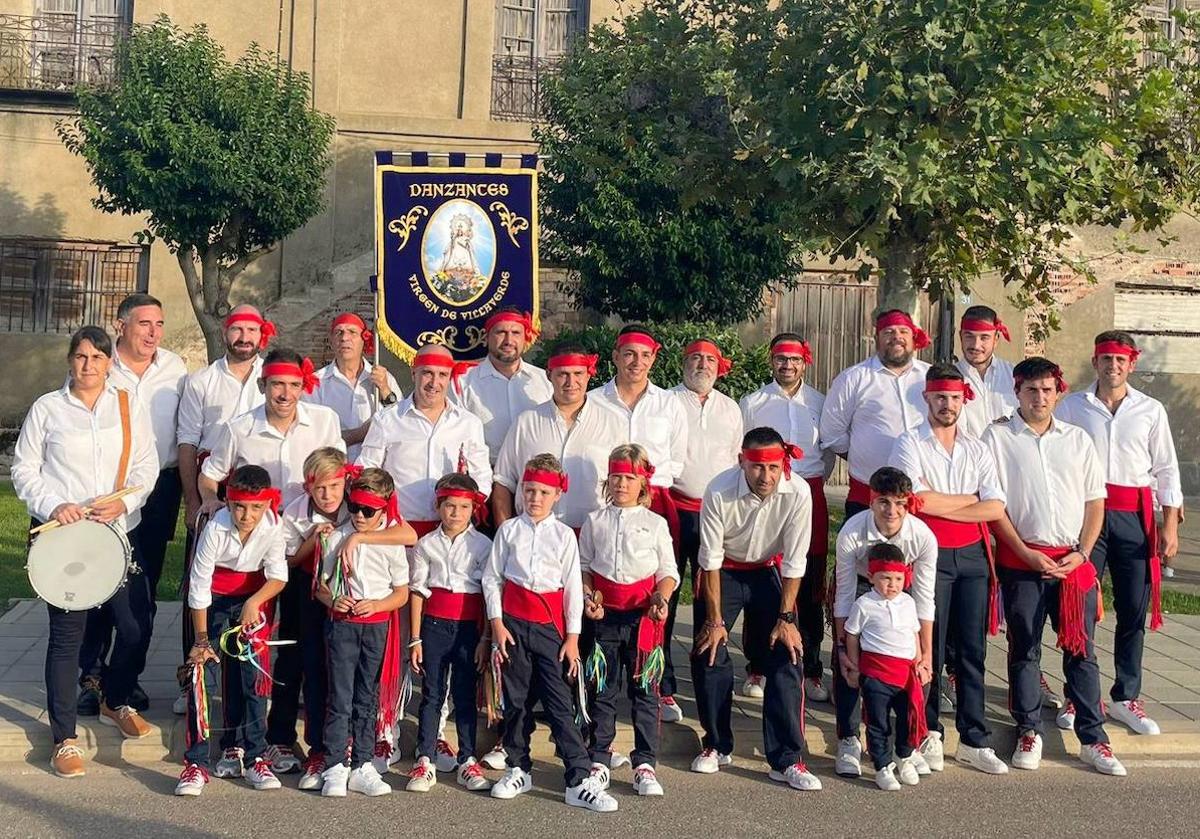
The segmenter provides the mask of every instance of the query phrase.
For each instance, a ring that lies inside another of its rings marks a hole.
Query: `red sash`
[[[754,571],[769,568],[781,569],[783,553],[777,553],[765,560],[757,562],[745,562],[729,556],[724,557],[720,570],[731,571]],[[703,589],[702,583],[705,573],[701,568],[693,581],[693,598],[698,598],[702,595]]]
[[[564,589],[541,593],[532,591],[511,581],[505,581],[502,592],[502,610],[504,614],[538,624],[553,624],[561,638],[565,638]]]
[[[908,696],[909,745],[918,747],[928,733],[925,706],[925,695],[917,670],[918,662],[864,650],[860,653],[859,668],[862,675],[869,676],[891,686],[904,689]]]
[[[676,490],[677,489],[671,488],[669,493],[678,510],[698,513],[701,509],[702,503],[702,499],[698,498],[694,498]]]
[[[936,516],[916,512],[917,517],[926,524],[935,535],[939,548],[956,549],[970,546],[982,540],[989,566],[988,631],[991,636],[997,635],[999,630],[999,584],[996,572],[996,558],[993,552],[990,532],[986,524],[975,522],[959,522]]]
[[[432,588],[423,608],[423,613],[434,617],[448,620],[482,622],[484,611],[484,601],[482,593],[461,593],[442,588]]]
[[[1057,646],[1070,654],[1081,656],[1086,655],[1087,632],[1084,614],[1087,593],[1093,588],[1097,589],[1097,621],[1102,618],[1103,608],[1099,582],[1094,565],[1089,561],[1085,561],[1060,582],[1059,599],[1059,619]],[[998,557],[1002,566],[1028,572],[1033,571],[1003,541],[998,539]],[[1061,559],[1073,551],[1073,547],[1044,546],[1025,542],[1027,547],[1041,552],[1053,560]]]
[[[1143,530],[1147,540],[1148,547],[1151,590],[1151,612],[1149,626],[1152,632],[1158,630],[1163,624],[1161,602],[1162,560],[1159,549],[1157,528],[1154,520],[1152,490],[1150,486],[1134,487],[1106,484],[1107,496],[1104,509],[1111,511],[1139,513]]]
[[[653,575],[633,583],[627,584],[617,583],[593,572],[592,579],[593,588],[602,595],[602,604],[606,610],[611,609],[622,612],[635,611],[642,611],[637,630],[637,648],[640,656],[648,655],[658,645],[662,643],[663,623],[650,620],[647,612],[651,598],[656,589],[656,581]]]
[[[864,506],[869,506],[871,501],[869,484],[850,477],[849,482],[849,491],[846,502],[862,504]]]
[[[680,525],[677,508],[670,492],[664,487],[650,486],[651,500],[650,511],[662,516],[667,522],[669,533],[676,558],[678,559],[680,547]]]
[[[215,566],[211,584],[211,591],[214,595],[235,596],[248,596],[259,590],[265,583],[266,579],[262,570],[241,572],[222,566]]]

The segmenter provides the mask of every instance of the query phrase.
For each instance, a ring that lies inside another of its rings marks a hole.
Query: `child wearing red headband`
[[[283,590],[287,577],[282,530],[277,516],[279,493],[262,467],[248,465],[238,468],[229,479],[225,506],[212,517],[199,537],[188,580],[187,600],[196,638],[187,660],[194,676],[188,698],[187,741],[184,764],[175,795],[199,796],[209,778],[208,701],[218,689],[218,641],[226,630],[239,627],[263,640],[271,635],[266,613],[272,600]],[[217,777],[244,777],[256,789],[276,789],[281,786],[264,754],[266,747],[263,724],[270,687],[269,661],[233,659],[225,662],[226,681],[222,695],[225,725],[220,738],[223,755],[216,768]]]

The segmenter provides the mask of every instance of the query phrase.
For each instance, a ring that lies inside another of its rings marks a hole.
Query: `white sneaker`
[[[501,779],[493,785],[489,794],[494,798],[507,800],[529,791],[532,787],[532,779],[530,774],[518,767],[510,767]]]
[[[209,779],[209,774],[205,768],[193,763],[185,763],[175,790],[174,794],[178,796],[199,796],[202,792]]]
[[[692,772],[704,774],[714,774],[718,772],[720,767],[730,765],[733,757],[718,752],[714,749],[704,749],[692,762],[690,768]]]
[[[406,790],[412,792],[428,792],[437,784],[436,772],[433,765],[427,757],[421,757],[414,765],[408,775],[409,779],[406,785]]]
[[[470,791],[488,791],[492,786],[492,782],[484,776],[482,768],[475,758],[470,757],[459,766],[456,772],[457,783]]]
[[[173,714],[180,716],[186,715],[188,710],[188,691],[183,689],[175,699],[172,705],[172,710]]]
[[[910,758],[901,758],[896,761],[896,776],[900,783],[904,785],[914,786],[918,784],[920,779],[916,768]]]
[[[880,769],[875,774],[875,783],[880,790],[887,791],[900,791],[902,786],[895,776],[896,765],[892,763]]]
[[[837,753],[835,760],[835,773],[844,777],[860,777],[862,772],[861,764],[862,756],[862,749],[861,742],[858,737],[849,737],[838,740]]]
[[[244,751],[240,746],[225,750],[215,767],[214,774],[219,778],[239,778],[244,776],[244,767],[243,763]]]
[[[1056,716],[1056,724],[1058,728],[1066,731],[1070,731],[1074,729],[1076,714],[1073,703],[1068,701],[1065,706]]]
[[[1019,737],[1012,758],[1011,763],[1014,768],[1026,770],[1038,770],[1042,753],[1042,737],[1031,730],[1025,730]]]
[[[1044,674],[1039,674],[1042,701],[1043,707],[1050,707],[1056,709],[1062,709],[1064,706],[1064,700],[1050,686]]]
[[[506,762],[507,754],[502,745],[498,744],[482,757],[481,762],[485,767],[495,770],[504,770],[507,766]]]
[[[325,756],[318,752],[311,752],[303,765],[303,772],[298,783],[298,789],[309,791],[320,790],[323,784],[323,774],[326,768]]]
[[[456,771],[458,766],[457,754],[447,741],[443,740],[437,740],[435,748],[434,761],[437,771],[447,773]]]
[[[614,770],[622,767],[631,765],[631,761],[628,756],[614,749],[610,754],[609,767]]]
[[[377,774],[382,776],[387,774],[390,767],[399,761],[402,756],[402,751],[398,744],[394,744],[386,740],[380,740],[376,742],[372,760],[372,764]]]
[[[633,789],[640,796],[664,796],[664,791],[656,776],[654,768],[648,764],[642,764],[634,769]]]
[[[371,797],[375,797],[390,794],[393,790],[382,778],[372,764],[368,762],[353,770],[350,774],[348,782],[348,789]]]
[[[662,696],[660,703],[660,717],[663,722],[674,723],[681,722],[684,718],[684,714],[678,703],[673,696]]]
[[[1127,772],[1125,768],[1115,756],[1108,742],[1082,746],[1080,753],[1080,759],[1085,763],[1091,766],[1102,774],[1114,776],[1126,776]]]
[[[300,762],[290,747],[285,746],[271,745],[266,750],[264,754],[265,759],[270,763],[273,771],[277,774],[286,774],[298,771],[300,767]]]
[[[924,756],[919,749],[915,749],[911,754],[909,758],[920,776],[927,776],[933,773],[929,765]]]
[[[771,780],[787,783],[791,788],[804,791],[818,791],[822,789],[821,781],[809,771],[803,761],[798,761],[782,771],[771,769],[768,775]]]
[[[960,742],[957,748],[955,756],[956,761],[970,766],[988,774],[1001,775],[1008,773],[1009,767],[997,756],[992,748],[985,747],[981,748],[971,747]]]
[[[1108,706],[1107,711],[1109,717],[1127,726],[1136,734],[1153,736],[1160,734],[1160,729],[1157,723],[1145,714],[1144,703],[1139,699],[1113,702]]]
[[[757,674],[750,674],[744,682],[741,688],[742,695],[749,698],[756,698],[760,699],[764,697],[764,691],[763,687],[764,681],[764,676]]]
[[[830,700],[830,692],[823,683],[822,678],[818,676],[806,678],[804,684],[805,695],[808,700],[824,703]]]
[[[595,774],[584,779],[580,784],[566,789],[564,799],[569,806],[581,807],[597,812],[615,812],[618,808],[618,802],[604,790]]]
[[[611,781],[611,774],[609,768],[603,764],[594,761],[591,768],[591,777],[596,778],[600,784],[601,788],[605,790],[609,789]]]
[[[944,770],[944,754],[942,736],[939,732],[929,732],[921,744],[919,749],[931,771],[940,772]]]
[[[281,788],[281,783],[272,770],[271,765],[265,758],[260,756],[245,772],[244,776],[248,783],[256,790],[271,790]]]
[[[350,770],[344,763],[338,763],[327,768],[323,774],[323,784],[320,792],[323,797],[346,797]]]

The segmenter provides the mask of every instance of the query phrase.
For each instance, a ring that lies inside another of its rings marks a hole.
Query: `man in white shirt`
[[[1122,331],[1107,331],[1095,336],[1092,364],[1098,380],[1085,390],[1068,395],[1059,403],[1055,416],[1085,429],[1096,447],[1107,484],[1104,524],[1091,557],[1101,578],[1106,568],[1111,572],[1116,616],[1114,655],[1116,677],[1110,693],[1109,715],[1139,734],[1158,735],[1159,725],[1146,716],[1140,695],[1146,615],[1151,611],[1151,631],[1161,626],[1161,562],[1172,560],[1178,549],[1178,527],[1183,499],[1178,462],[1167,414],[1160,402],[1128,385],[1129,374],[1135,370],[1139,352],[1132,336]],[[1155,525],[1154,505],[1155,495],[1162,508],[1161,535]]]
[[[522,357],[536,336],[530,315],[512,307],[506,307],[499,310],[485,321],[487,356],[464,375],[459,383],[462,392],[450,394],[459,404],[481,419],[491,464],[495,464],[508,431],[519,415],[550,399],[552,390],[545,371],[524,361]]]
[[[349,461],[356,460],[373,415],[382,408],[396,403],[403,396],[395,379],[382,365],[372,365],[365,356],[374,352],[374,334],[357,314],[347,312],[338,315],[332,320],[329,341],[335,360],[317,372],[319,383],[315,391],[304,396],[305,401],[330,407],[338,415]]]
[[[999,482],[1006,498],[1006,513],[992,525],[997,538],[997,563],[1007,624],[1009,707],[1019,732],[1012,767],[1030,771],[1039,768],[1042,749],[1040,666],[1042,635],[1047,614],[1057,632],[1068,696],[1073,701],[1073,728],[1081,744],[1080,759],[1103,774],[1126,775],[1125,769],[1114,756],[1104,727],[1098,667],[1093,642],[1099,586],[1095,568],[1088,560],[1103,525],[1105,490],[1103,471],[1091,440],[1083,430],[1053,417],[1058,397],[1067,390],[1060,367],[1044,358],[1036,357],[1022,360],[1013,370],[1019,409],[1009,420],[991,425],[982,438],[994,454]]]
[[[771,339],[769,350],[773,380],[740,401],[744,427],[748,429],[765,426],[775,429],[784,439],[800,447],[804,455],[793,462],[791,469],[808,483],[813,500],[808,567],[799,597],[799,628],[804,644],[804,664],[807,699],[828,702],[831,696],[822,681],[823,669],[819,654],[825,625],[826,564],[829,520],[824,484],[834,465],[834,452],[820,448],[819,429],[825,396],[804,382],[804,374],[813,361],[810,345],[797,333],[784,332]],[[742,690],[747,696],[761,696],[760,676],[752,672]]]
[[[602,483],[606,479],[609,456],[613,449],[626,441],[626,430],[618,416],[588,395],[588,385],[598,359],[573,343],[556,345],[547,363],[547,373],[552,389],[552,398],[519,416],[509,430],[499,453],[493,478],[492,499],[496,527],[524,510],[520,489],[521,479],[526,462],[539,453],[552,453],[560,462],[570,482],[555,508],[556,516],[578,533],[590,513],[604,506]]]
[[[1017,405],[1012,376],[1012,364],[994,355],[1000,338],[1011,342],[1009,331],[994,309],[984,305],[974,305],[967,308],[961,319],[959,335],[963,357],[954,364],[975,393],[975,398],[965,404],[958,422],[959,427],[976,437],[981,437],[988,425],[998,419],[1011,416]]]
[[[700,568],[693,608],[696,631],[692,670],[701,725],[704,729],[703,749],[690,766],[693,771],[711,775],[732,762],[733,736],[731,722],[734,669],[727,649],[728,629],[740,616],[746,621],[745,644],[764,665],[766,685],[763,707],[763,748],[770,767],[769,777],[799,790],[820,790],[821,782],[804,764],[802,643],[795,622],[796,600],[806,568],[810,531],[811,497],[806,483],[789,475],[794,450],[771,428],[755,428],[745,435],[738,466],[724,471],[711,481],[702,501]]]
[[[897,438],[890,463],[908,474],[920,506],[917,516],[932,530],[938,541],[937,577],[932,670],[934,681],[926,701],[928,734],[920,748],[931,768],[943,760],[944,729],[940,721],[940,675],[949,648],[954,656],[956,723],[960,739],[955,759],[989,774],[1007,774],[1008,768],[990,746],[990,732],[985,719],[984,671],[987,635],[998,633],[998,593],[987,523],[1003,515],[1004,501],[991,452],[980,440],[958,427],[964,404],[976,396],[955,366],[937,363],[928,370],[924,395],[929,411],[927,421]]]
[[[439,345],[424,345],[412,362],[414,388],[410,396],[384,411],[373,421],[364,441],[358,462],[361,466],[383,468],[394,478],[400,514],[421,537],[439,525],[436,510],[435,484],[444,474],[465,470],[477,483],[482,494],[489,495],[492,489],[492,473],[481,420],[469,411],[448,401],[447,394],[455,361],[449,350]]]
[[[850,488],[845,507],[847,517],[865,509],[870,505],[869,478],[879,468],[886,465],[896,438],[905,431],[920,424],[925,415],[925,404],[922,396],[928,363],[915,358],[915,353],[930,344],[929,336],[915,324],[907,313],[890,309],[876,318],[876,355],[841,372],[832,382],[823,407],[820,425],[821,446],[847,458],[850,477]]]

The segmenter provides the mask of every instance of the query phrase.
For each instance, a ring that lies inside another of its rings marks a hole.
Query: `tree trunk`
[[[913,284],[911,270],[916,260],[915,246],[911,242],[904,240],[889,242],[888,246],[875,255],[881,271],[875,314],[890,310],[897,309],[907,312],[916,319],[918,307],[918,291]]]
[[[218,268],[214,263],[204,264],[201,271],[197,271],[196,251],[194,247],[179,247],[177,260],[181,268],[192,307],[205,339],[206,351],[209,364],[225,354],[223,319],[218,313],[222,308],[228,309],[227,300],[222,300],[218,293]]]

